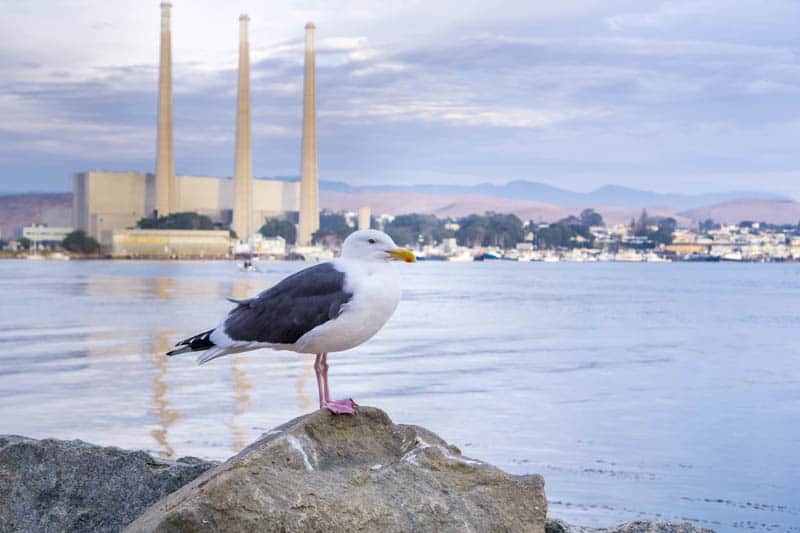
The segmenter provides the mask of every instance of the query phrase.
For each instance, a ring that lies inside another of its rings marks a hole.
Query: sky
[[[319,162],[321,179],[345,181],[355,185],[437,183],[470,184],[528,179],[583,192],[612,183],[662,192],[770,191],[800,198],[800,3],[796,0],[679,0],[441,1],[240,1],[173,0],[172,17],[176,173],[231,176],[233,168],[239,14],[249,13],[252,73],[254,170],[257,177],[299,175],[302,102],[303,33],[306,20],[316,23]],[[0,192],[69,191],[71,173],[90,169],[154,171],[160,10],[158,0],[0,0]]]

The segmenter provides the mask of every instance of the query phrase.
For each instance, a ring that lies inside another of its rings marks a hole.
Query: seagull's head
[[[398,247],[389,235],[381,231],[368,229],[356,231],[349,235],[345,240],[342,247],[342,258],[369,261],[388,261],[394,259],[411,263],[416,261],[414,254],[410,250]]]

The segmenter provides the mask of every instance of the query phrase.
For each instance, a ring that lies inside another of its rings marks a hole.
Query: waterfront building
[[[111,230],[111,249],[112,257],[121,258],[225,258],[230,256],[230,238],[227,230]]]
[[[72,227],[52,227],[41,224],[36,224],[22,228],[22,237],[26,238],[33,242],[35,247],[40,245],[49,246],[59,245],[64,239],[68,235],[74,231]]]
[[[257,256],[281,259],[285,257],[287,250],[286,240],[282,236],[265,237],[258,233],[254,233],[249,241],[250,249]]]

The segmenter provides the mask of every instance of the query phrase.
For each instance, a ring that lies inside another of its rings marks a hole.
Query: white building
[[[32,226],[23,227],[22,236],[33,242],[35,246],[43,245],[46,246],[51,246],[60,244],[66,236],[73,232],[73,228],[67,227],[50,227],[46,225],[36,224]]]

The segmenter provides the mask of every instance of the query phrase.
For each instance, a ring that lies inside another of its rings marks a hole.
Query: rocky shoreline
[[[222,464],[194,458],[166,461],[143,452],[96,446],[79,441],[39,440],[16,436],[0,436],[0,531],[261,531],[492,531],[557,533],[622,532],[692,533],[709,531],[684,523],[637,521],[604,530],[575,527],[554,519],[548,520],[543,478],[537,475],[513,476],[485,463],[467,457],[433,433],[418,426],[394,424],[382,410],[362,406],[355,417],[334,416],[324,410],[300,417],[266,433],[243,451]]]

